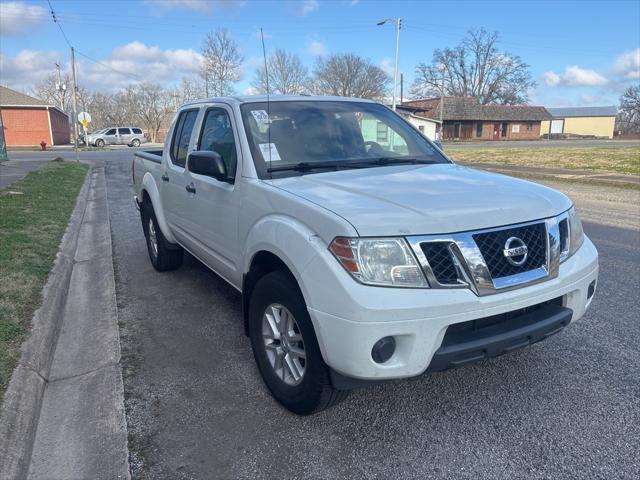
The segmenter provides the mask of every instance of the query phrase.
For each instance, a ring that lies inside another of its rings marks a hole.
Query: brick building
[[[446,140],[522,140],[539,139],[541,132],[541,122],[552,118],[544,107],[538,106],[516,105],[481,105],[474,97],[444,97],[442,115],[443,121],[442,138]],[[417,115],[435,119],[440,119],[440,97],[403,102],[402,108],[411,109]]]
[[[70,127],[68,115],[58,108],[44,101],[18,92],[5,87],[0,86],[0,113],[4,130],[4,135],[6,146],[38,146],[43,140],[49,145],[58,145],[70,143]]]

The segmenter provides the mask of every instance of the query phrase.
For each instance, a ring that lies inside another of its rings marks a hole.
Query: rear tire
[[[324,410],[340,402],[348,395],[348,391],[335,390],[330,379],[329,368],[323,360],[311,320],[305,303],[297,284],[290,274],[280,271],[274,271],[261,278],[252,291],[249,310],[249,330],[254,356],[259,370],[266,385],[276,400],[293,413],[307,415]],[[290,326],[280,329],[275,327],[283,323]]]
[[[104,140],[100,139],[99,139],[97,141],[96,139],[95,145],[97,148],[101,148],[104,147],[105,143]]]
[[[148,253],[152,264],[157,271],[169,271],[178,269],[182,265],[183,259],[183,249],[178,245],[172,244],[167,241],[159,227],[153,207],[150,202],[145,202],[142,209],[142,219],[143,229],[146,240]]]

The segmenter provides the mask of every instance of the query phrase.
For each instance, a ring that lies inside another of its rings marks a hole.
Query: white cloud
[[[318,0],[303,0],[300,5],[298,9],[298,15],[303,16],[305,16],[318,9],[319,8],[319,4]]]
[[[84,81],[89,88],[104,89],[113,91],[138,81],[151,81],[161,83],[169,83],[187,77],[199,74],[202,62],[202,56],[197,52],[191,49],[172,49],[164,50],[157,46],[149,46],[141,42],[135,41],[125,45],[114,48],[109,56],[98,64],[82,61],[82,73],[84,77],[79,80]]]
[[[379,66],[387,75],[392,76],[393,76],[394,72],[394,64],[392,59],[387,57],[383,58],[379,64]]]
[[[221,9],[239,7],[246,5],[246,0],[147,0],[147,3],[151,4],[155,4],[165,8],[174,8],[192,10],[200,12],[204,12]]]
[[[30,5],[23,2],[0,2],[0,36],[13,36],[31,32],[36,27],[44,23],[49,17],[49,13],[44,7],[37,5]]]
[[[613,71],[625,79],[630,80],[640,80],[640,48],[623,53],[617,57],[613,65]]]
[[[551,71],[543,73],[543,79],[544,83],[548,86],[557,86],[561,81],[561,77],[557,74]]]
[[[246,88],[242,91],[243,95],[256,95],[260,92],[254,87],[250,86]]]
[[[79,85],[88,89],[112,92],[131,84],[144,81],[149,81],[165,84],[177,82],[183,77],[194,77],[199,74],[202,58],[199,53],[191,49],[172,49],[164,50],[157,46],[149,46],[140,42],[133,42],[114,48],[106,58],[91,57],[101,63],[95,63],[80,55],[76,56]],[[60,63],[64,73],[69,71],[68,54],[51,51],[22,50],[14,56],[8,56],[0,53],[0,69],[2,73],[1,83],[20,91],[28,90],[47,76],[55,72],[55,62]]]
[[[609,80],[595,71],[590,69],[584,69],[576,65],[565,68],[564,73],[560,74],[551,71],[547,72],[543,75],[543,80],[547,86],[556,86],[560,85],[573,86],[602,86],[608,84]]]
[[[0,53],[0,70],[2,73],[0,82],[4,85],[19,91],[27,91],[40,81],[49,75],[55,72],[55,62],[60,63],[61,67],[64,71],[69,71],[65,64],[66,54],[64,57],[59,52],[51,51],[20,50],[13,58]]]
[[[324,43],[320,41],[315,40],[308,44],[306,49],[306,53],[315,56],[323,56],[327,54],[328,50]]]

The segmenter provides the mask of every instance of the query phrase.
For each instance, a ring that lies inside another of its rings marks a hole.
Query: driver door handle
[[[196,189],[193,183],[191,183],[187,185],[186,184],[185,188],[187,192],[195,194],[196,193]]]
[[[165,182],[169,182],[169,176],[166,174],[162,174],[161,179]]]

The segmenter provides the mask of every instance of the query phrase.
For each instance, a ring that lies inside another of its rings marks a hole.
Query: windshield
[[[357,164],[358,167],[384,165],[406,161],[425,163],[449,163],[445,156],[421,134],[388,108],[376,103],[329,101],[278,101],[270,103],[269,109],[266,102],[243,104],[241,107],[246,133],[259,176],[266,179],[275,173],[279,176],[295,175],[296,171],[321,172],[323,168],[347,168]]]
[[[104,129],[100,129],[95,131],[90,134],[90,135],[94,135],[99,134],[107,130],[103,128]]]

